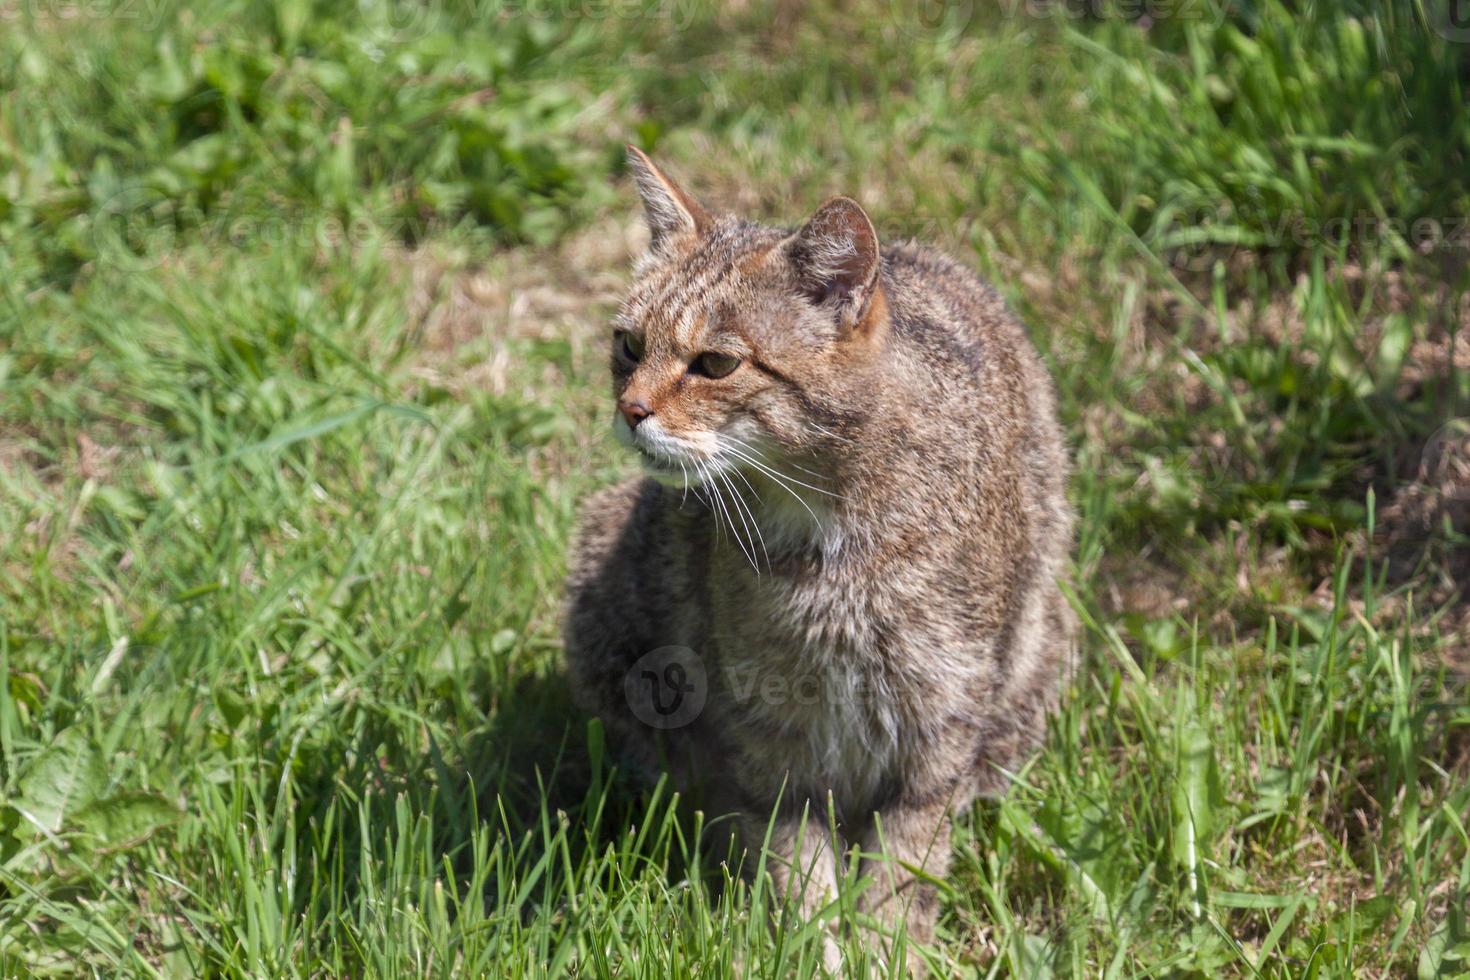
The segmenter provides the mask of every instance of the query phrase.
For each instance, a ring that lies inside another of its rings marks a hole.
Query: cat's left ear
[[[832,309],[844,330],[865,323],[877,292],[880,258],[877,234],[871,221],[858,203],[849,197],[834,197],[823,204],[787,243],[787,249],[803,289],[814,302]]]

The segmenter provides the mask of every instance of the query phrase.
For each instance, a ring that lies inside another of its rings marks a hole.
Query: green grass
[[[904,24],[887,3],[715,12],[699,4],[610,6],[574,22],[566,5],[393,3],[358,7],[220,0],[135,18],[94,10],[81,25],[25,4],[0,38],[0,934],[0,976],[808,976],[818,971],[819,929],[772,905],[753,855],[727,852],[719,818],[616,771],[614,749],[570,704],[559,670],[558,595],[577,500],[629,468],[606,438],[604,326],[626,276],[633,202],[619,175],[621,142],[635,138],[713,202],[789,223],[833,191],[857,194],[886,234],[932,238],[988,274],[1026,316],[1056,375],[1077,464],[1072,493],[1082,515],[1073,588],[1085,626],[1084,663],[1042,752],[1007,797],[963,815],[937,945],[906,951],[948,976],[1453,976],[1470,970],[1470,710],[1466,706],[1468,488],[1439,455],[1468,406],[1465,243],[1408,234],[1418,221],[1456,229],[1470,212],[1466,54],[1419,5],[1250,4],[1143,23],[950,7],[940,23]]]

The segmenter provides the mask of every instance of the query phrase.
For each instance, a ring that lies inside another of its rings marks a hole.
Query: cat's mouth
[[[635,432],[619,417],[615,422],[615,431],[620,442],[636,450],[644,471],[657,478],[695,485],[704,481],[703,473],[716,463],[711,455],[693,439],[667,432],[656,419],[645,420]]]
[[[717,456],[679,446],[669,447],[656,445],[650,446],[635,438],[631,444],[637,452],[640,463],[645,471],[654,476],[674,478],[681,481],[686,480],[692,485],[701,484],[710,474],[724,470],[726,463]]]

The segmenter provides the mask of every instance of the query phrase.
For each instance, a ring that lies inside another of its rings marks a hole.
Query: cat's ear
[[[845,329],[864,322],[877,290],[880,258],[877,234],[871,221],[858,203],[849,197],[834,197],[822,205],[787,243],[787,249],[803,291],[815,302],[832,309]]]
[[[644,206],[647,225],[650,231],[652,247],[656,249],[672,238],[689,233],[702,233],[710,225],[710,217],[703,207],[668,177],[638,148],[627,145],[627,163]]]

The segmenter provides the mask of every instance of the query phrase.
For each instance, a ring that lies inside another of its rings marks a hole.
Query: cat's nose
[[[632,399],[626,399],[619,400],[618,409],[631,429],[635,429],[640,422],[651,415],[652,411],[644,400],[640,398]]]

